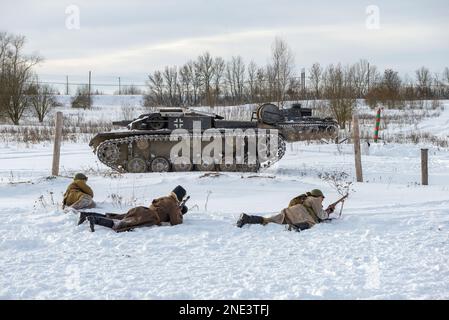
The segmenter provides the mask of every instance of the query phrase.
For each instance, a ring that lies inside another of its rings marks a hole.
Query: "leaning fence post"
[[[355,112],[353,115],[352,123],[353,121],[353,137],[354,143],[355,165],[357,182],[363,182],[361,156],[360,138],[359,129],[358,116]]]
[[[428,149],[421,149],[421,171],[422,185],[428,185]]]
[[[62,135],[63,115],[62,112],[57,112],[56,114],[55,129],[55,136],[53,152],[52,173],[53,176],[59,176],[60,151]]]

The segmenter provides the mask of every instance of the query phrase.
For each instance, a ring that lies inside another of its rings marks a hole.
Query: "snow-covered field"
[[[255,225],[238,229],[234,224],[241,212],[270,215],[285,207],[292,197],[314,188],[321,188],[326,196],[325,205],[337,199],[338,195],[331,185],[319,178],[320,173],[343,171],[349,174],[348,180],[354,181],[353,146],[297,143],[288,145],[285,157],[273,167],[256,174],[226,173],[216,177],[204,177],[203,173],[115,174],[98,162],[86,143],[63,143],[61,163],[61,177],[50,179],[52,145],[43,143],[38,145],[8,144],[0,147],[0,299],[431,299],[449,299],[449,153],[447,149],[430,146],[407,144],[380,144],[363,145],[363,170],[365,183],[355,183],[341,218],[300,233],[289,232],[281,225]],[[90,232],[87,224],[77,226],[78,216],[61,210],[62,194],[76,171],[87,172],[100,212],[123,212],[135,205],[148,205],[153,198],[166,194],[178,184],[184,185],[191,197],[184,224],[172,227],[141,228],[132,232],[117,233],[99,226],[94,234]],[[449,108],[447,103],[440,117],[421,122],[418,126],[437,133],[447,139],[447,123]],[[429,186],[420,186],[420,147],[429,147]]]

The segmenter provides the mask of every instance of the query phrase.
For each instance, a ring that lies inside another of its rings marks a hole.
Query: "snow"
[[[324,172],[343,171],[354,181],[353,146],[349,144],[340,145],[296,143],[287,145],[287,154],[276,165],[257,174],[225,173],[216,177],[204,177],[201,172],[153,174],[114,174],[99,162],[85,142],[62,144],[60,177],[50,179],[52,145],[47,143],[32,145],[16,144],[0,145],[0,299],[449,299],[449,150],[429,145],[397,144],[364,144],[362,160],[365,183],[353,183],[353,191],[344,207],[341,219],[321,224],[301,233],[287,231],[284,226],[272,224],[266,226],[254,225],[239,229],[234,225],[241,212],[266,215],[274,214],[286,206],[291,198],[313,188],[320,188],[326,194],[325,205],[337,199],[338,195],[330,185],[318,177]],[[179,184],[185,187],[191,197],[184,224],[175,226],[141,228],[131,232],[117,233],[98,226],[95,233],[90,232],[87,223],[77,226],[78,215],[64,212],[60,206],[63,192],[76,171],[85,171],[94,190],[99,212],[124,212],[135,205],[148,205],[153,198],[166,194]],[[449,109],[447,104],[440,117],[422,121],[418,126],[437,133],[447,124]],[[429,147],[429,186],[420,186],[420,147]],[[432,119],[433,126],[425,125]]]

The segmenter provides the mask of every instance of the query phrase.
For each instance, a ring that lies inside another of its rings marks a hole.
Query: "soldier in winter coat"
[[[91,231],[95,232],[95,225],[99,225],[110,228],[117,232],[127,231],[137,227],[159,225],[164,222],[169,223],[172,225],[183,224],[183,216],[188,210],[186,206],[179,207],[186,194],[186,190],[182,186],[178,186],[167,196],[161,197],[157,199],[154,199],[149,207],[140,206],[130,209],[126,214],[109,214],[103,215],[98,213],[88,212],[81,212],[78,224],[82,224],[87,219],[89,222]]]
[[[82,173],[77,173],[74,177],[73,181],[68,187],[64,194],[63,203],[63,208],[67,206],[71,207],[77,210],[91,208],[95,207],[95,203],[93,200],[94,195],[92,190],[87,184],[88,177]]]
[[[281,224],[287,224],[299,231],[311,228],[314,225],[328,219],[330,213],[334,212],[335,206],[330,206],[325,210],[323,210],[322,204],[324,197],[323,193],[317,189],[315,189],[310,192],[307,192],[304,197],[300,196],[292,199],[288,208],[283,209],[279,214],[267,218],[259,216],[251,216],[244,213],[242,214],[237,222],[237,226],[241,227],[246,224],[262,224],[264,225],[271,222]]]

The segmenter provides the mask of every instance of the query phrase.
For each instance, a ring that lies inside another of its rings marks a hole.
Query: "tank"
[[[97,134],[89,143],[100,161],[116,171],[134,173],[180,171],[224,171],[257,172],[261,168],[269,167],[282,158],[285,152],[287,142],[291,142],[335,137],[338,131],[338,124],[334,119],[312,117],[311,109],[301,108],[301,105],[293,105],[291,109],[280,110],[276,105],[268,103],[259,106],[248,121],[225,120],[221,115],[184,108],[160,108],[157,112],[144,114],[131,121],[117,121],[112,124],[128,128],[126,129]],[[179,156],[178,149],[182,149],[187,156]],[[216,136],[222,138],[214,140]],[[213,140],[215,144],[211,147]]]

